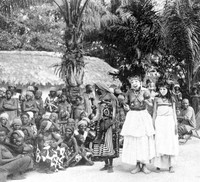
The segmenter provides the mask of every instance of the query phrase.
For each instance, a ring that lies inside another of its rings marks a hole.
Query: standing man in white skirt
[[[154,134],[155,134],[152,121],[152,117],[150,115],[147,110],[147,105],[151,104],[148,99],[150,98],[150,94],[148,90],[144,90],[141,86],[141,82],[142,80],[140,75],[136,75],[129,78],[129,81],[131,85],[131,89],[127,92],[126,103],[123,108],[128,111],[126,117],[121,133],[122,136],[124,136],[124,141],[122,153],[122,162],[132,165],[137,165],[131,172],[133,174],[137,173],[141,171],[147,174],[151,171],[147,168],[146,164],[150,163],[151,159],[155,158],[155,151]]]

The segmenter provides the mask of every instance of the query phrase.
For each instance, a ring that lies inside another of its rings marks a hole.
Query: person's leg
[[[141,171],[140,164],[140,162],[137,162],[136,166],[137,167],[130,172],[133,174],[135,174]]]
[[[109,160],[108,173],[110,173],[114,172],[113,169],[113,158],[109,158],[108,160]]]
[[[33,162],[31,158],[32,157],[27,156],[23,156],[25,157],[22,157],[11,162],[5,165],[4,164],[4,169],[6,170],[8,175],[12,175],[12,179],[24,179],[25,177],[21,175],[28,170],[33,168]]]
[[[6,182],[7,181],[7,177],[8,173],[2,166],[0,169],[0,178],[1,182]]]
[[[148,174],[152,172],[147,168],[146,164],[142,164],[142,169],[141,170],[146,174]]]
[[[109,164],[109,160],[107,159],[104,160],[105,164],[104,167],[99,170],[101,171],[108,170]]]
[[[187,133],[187,131],[184,124],[179,124],[178,127],[178,133],[179,139],[183,139],[185,134]]]
[[[92,159],[86,156],[83,157],[84,163],[85,165],[89,165],[90,166],[94,165],[94,162],[91,160]]]
[[[169,173],[175,173],[175,171],[172,165],[170,168],[169,166]]]

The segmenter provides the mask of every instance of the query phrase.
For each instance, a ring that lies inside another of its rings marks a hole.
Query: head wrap
[[[35,91],[35,88],[32,86],[28,86],[27,91]]]
[[[24,114],[25,115],[29,118],[30,118],[30,114],[29,116],[28,112],[24,112],[21,114],[21,118]]]
[[[109,87],[102,83],[99,82],[95,84],[95,86],[102,90],[106,91],[107,92],[111,93],[110,89],[109,88]]]
[[[179,87],[180,89],[180,85],[179,84],[175,84],[174,87]]]
[[[22,130],[15,130],[12,134],[12,135],[16,133],[18,135],[24,138],[25,136]]]
[[[57,90],[57,88],[56,87],[52,87],[51,86],[50,91],[52,91],[56,92]]]
[[[0,118],[5,118],[7,121],[9,119],[9,115],[6,113],[2,113],[0,116]]]
[[[87,120],[82,120],[84,119],[80,120],[77,124],[78,127],[82,125],[83,125],[87,126],[88,124]]]
[[[27,95],[31,97],[32,99],[34,96],[33,92],[29,91],[27,91],[26,94]]]
[[[49,112],[45,113],[42,117],[44,119],[49,119],[49,118],[51,114],[52,113],[47,113]]]
[[[22,125],[22,122],[20,118],[16,118],[14,119],[12,124],[15,125],[15,124]]]
[[[67,129],[71,130],[72,133],[74,133],[74,128],[70,126],[66,126],[65,129],[65,133]]]
[[[33,112],[30,111],[26,113],[28,114],[30,119],[33,119],[34,115]]]
[[[82,120],[87,121],[87,123],[90,123],[90,119],[87,117],[83,117]]]
[[[52,125],[52,124],[53,123],[48,120],[43,120],[45,121],[42,121],[41,125],[41,129],[45,130],[43,131],[48,131]]]
[[[59,90],[55,93],[57,93],[57,95],[62,95],[62,90]]]

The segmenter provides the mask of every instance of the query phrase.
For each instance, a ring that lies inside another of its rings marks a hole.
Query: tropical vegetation
[[[200,33],[200,2],[197,0],[180,0],[166,1],[165,5],[162,12],[158,12],[151,0],[128,0],[124,1],[118,0],[112,0],[108,3],[102,0],[63,0],[62,3],[55,0],[39,0],[35,1],[27,0],[0,0],[0,6],[1,10],[0,17],[1,24],[0,43],[0,49],[16,49],[35,50],[58,51],[63,53],[62,63],[59,65],[55,65],[56,72],[65,80],[67,86],[73,89],[71,93],[78,93],[79,88],[82,84],[84,73],[84,64],[83,55],[90,55],[102,58],[112,66],[120,70],[112,76],[118,77],[123,83],[127,83],[127,77],[135,68],[141,65],[145,72],[152,70],[156,70],[163,77],[169,78],[178,81],[187,85],[188,90],[195,74],[195,69],[199,63],[200,55],[199,45]],[[36,5],[40,2],[40,6]]]

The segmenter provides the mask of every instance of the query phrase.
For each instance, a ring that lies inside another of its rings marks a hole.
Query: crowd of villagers
[[[100,82],[93,85],[86,85],[85,90],[82,95],[76,97],[75,101],[71,103],[64,90],[60,90],[54,87],[51,88],[48,96],[44,102],[42,98],[42,91],[33,86],[28,86],[25,95],[16,93],[16,87],[11,85],[6,88],[0,88],[0,178],[6,182],[7,177],[13,179],[23,179],[25,171],[36,170],[43,171],[47,173],[51,173],[71,167],[79,165],[93,165],[95,161],[104,161],[105,164],[101,171],[113,172],[113,159],[119,156],[119,148],[122,147],[122,162],[137,166],[130,172],[134,174],[141,171],[147,174],[151,172],[145,165],[149,163],[154,165],[157,172],[164,168],[168,168],[170,172],[174,172],[174,164],[175,158],[178,154],[178,135],[181,139],[185,134],[190,132],[195,126],[194,110],[189,104],[188,99],[183,99],[178,85],[171,85],[165,80],[161,80],[156,84],[150,81],[146,83],[145,88],[142,84],[142,76],[138,74],[129,76],[129,84],[120,88],[114,85],[108,87]]]

